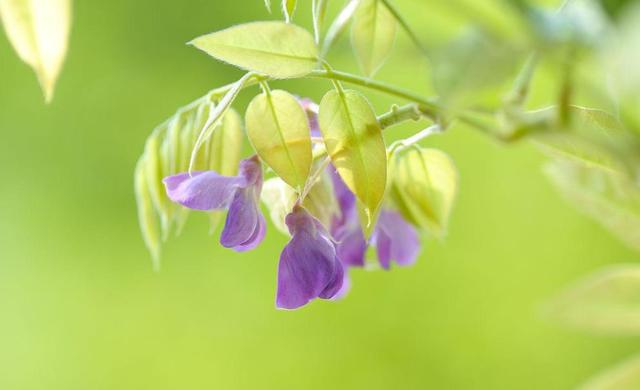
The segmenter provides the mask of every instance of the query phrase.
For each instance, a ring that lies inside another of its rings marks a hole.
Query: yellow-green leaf
[[[47,102],[52,99],[55,85],[66,55],[68,38],[71,22],[71,0],[0,0],[0,16],[9,40],[20,58],[35,71]]]
[[[620,239],[632,248],[640,251],[640,188],[625,174],[572,160],[555,158],[546,168],[546,173],[564,196],[574,207],[593,218],[607,228]]]
[[[549,317],[566,325],[601,334],[630,335],[640,335],[640,303],[637,299],[640,295],[640,265],[634,264],[620,264],[602,269],[576,282],[548,304],[546,313]]]
[[[434,236],[441,236],[446,232],[448,221],[453,205],[457,191],[458,183],[458,174],[452,159],[445,153],[435,149],[422,149],[415,146],[400,152],[391,159],[391,182],[390,195],[393,201],[405,218],[420,227],[429,230]]]
[[[137,205],[139,223],[143,238],[146,245],[152,256],[154,268],[158,269],[160,256],[160,235],[155,214],[148,181],[147,173],[144,165],[145,156],[140,158],[136,167],[134,175],[134,187]]]
[[[290,23],[291,21],[297,5],[297,0],[282,0],[282,4],[283,12],[285,16],[286,23]]]
[[[397,22],[393,15],[380,0],[361,0],[355,12],[351,33],[352,44],[361,67],[364,73],[368,76],[372,76],[378,71],[385,61],[393,47],[395,39]]]
[[[208,168],[225,176],[232,176],[237,174],[239,165],[241,158],[243,135],[242,121],[240,115],[233,109],[229,109],[225,115],[221,123],[220,128],[215,131],[210,139],[208,164]],[[224,213],[217,211],[212,211],[210,219],[210,231],[213,232],[222,220]]]
[[[356,196],[364,208],[367,219],[363,227],[366,232],[370,231],[374,224],[374,220],[385,193],[387,173],[387,165],[386,150],[380,127],[372,107],[363,95],[353,90],[341,91],[332,90],[325,95],[321,102],[319,112],[319,121],[320,127],[328,153],[339,174],[348,187]]]
[[[640,388],[640,356],[637,355],[603,371],[583,385],[578,389],[583,390],[635,390]]]
[[[301,77],[311,72],[318,64],[318,51],[312,35],[301,27],[288,23],[272,21],[274,22],[255,22],[239,25],[220,31],[201,36],[190,42],[196,47],[217,59],[247,70],[253,71],[277,78],[284,78]]]
[[[292,188],[279,178],[271,178],[264,183],[261,195],[262,201],[268,209],[272,221],[275,227],[284,234],[289,234],[285,221],[286,215],[290,213],[298,197],[296,193]],[[321,175],[319,180],[313,185],[303,203],[303,206],[325,226],[329,226],[333,218],[339,210],[333,189],[331,178],[326,172]]]
[[[276,90],[263,93],[255,97],[249,105],[246,112],[246,120],[247,134],[254,148],[261,158],[287,183],[298,190],[303,187],[309,174],[312,161],[311,139],[307,116],[295,97],[284,91]]]

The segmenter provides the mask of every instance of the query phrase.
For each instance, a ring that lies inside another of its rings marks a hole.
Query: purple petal
[[[251,245],[256,239],[261,238],[259,233],[260,227],[260,213],[256,199],[255,193],[256,189],[253,186],[248,188],[238,190],[235,195],[229,207],[225,225],[221,235],[220,241],[223,246],[229,248],[233,248],[240,247],[244,245]]]
[[[343,278],[342,285],[341,287],[331,299],[332,300],[339,300],[345,297],[349,292],[351,288],[351,279],[348,272],[344,271],[343,274]]]
[[[202,172],[193,172],[191,176],[187,173],[184,173],[167,177],[163,180],[169,199],[190,209],[207,211],[226,208],[238,189],[247,185],[247,180],[243,177],[230,177],[222,176],[213,171],[206,171]]]
[[[254,157],[247,159],[241,161],[239,165],[239,176],[243,177],[247,180],[247,185],[255,185],[258,189],[258,198],[262,187],[263,180],[262,167],[260,161],[256,155]]]
[[[388,210],[382,210],[379,217],[373,239],[375,241],[379,262],[383,268],[389,269],[391,261],[395,261],[399,266],[406,266],[415,263],[418,254],[420,250],[420,243],[418,235],[414,227],[404,220],[400,214],[396,212]]]
[[[234,251],[242,252],[251,250],[255,248],[262,242],[265,237],[266,229],[266,222],[264,217],[261,212],[259,212],[258,219],[258,223],[251,237],[247,241],[240,245],[233,247]]]
[[[303,208],[298,208],[287,216],[287,223],[293,236],[282,252],[278,269],[278,284],[276,302],[277,308],[294,309],[303,306],[315,298],[330,299],[341,289],[344,276],[344,271],[337,257],[335,247],[329,236],[328,232],[309,214]]]
[[[344,218],[351,217],[351,215],[355,210],[355,195],[351,192],[337,172],[335,168],[331,165],[328,169],[332,178],[334,189],[334,191]],[[357,214],[353,216],[357,218]]]
[[[343,265],[351,267],[363,267],[365,263],[365,253],[367,249],[367,243],[363,233],[357,221],[356,221],[348,226],[344,226],[333,234],[334,238],[337,242],[336,246],[338,258],[342,261]]]

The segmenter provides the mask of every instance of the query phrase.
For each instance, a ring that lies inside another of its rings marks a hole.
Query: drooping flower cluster
[[[292,237],[281,253],[278,269],[276,307],[283,309],[296,309],[315,299],[339,299],[347,293],[350,285],[348,268],[365,268],[367,251],[370,245],[375,247],[379,264],[383,269],[390,269],[392,261],[401,266],[414,264],[420,249],[420,242],[416,229],[397,212],[389,208],[382,209],[370,239],[366,240],[359,220],[356,199],[332,166],[327,167],[338,210],[332,210],[332,217],[329,226],[324,225],[303,206],[303,198],[297,201],[284,220]],[[165,178],[164,183],[169,199],[189,209],[207,211],[229,209],[220,239],[222,246],[239,251],[245,251],[255,248],[265,238],[266,224],[259,204],[263,181],[262,165],[257,156],[241,161],[237,176],[223,176],[213,171],[183,173]],[[312,134],[319,134],[314,103],[308,100],[301,100],[301,104],[309,116],[309,123]]]

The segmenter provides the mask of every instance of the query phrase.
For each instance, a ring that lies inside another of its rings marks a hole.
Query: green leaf
[[[640,188],[625,175],[617,172],[579,163],[575,161],[557,158],[546,167],[545,171],[555,185],[569,202],[578,209],[596,220],[607,228],[620,239],[632,248],[640,251]]]
[[[548,304],[547,315],[551,318],[564,324],[573,327],[602,334],[629,335],[640,335],[640,266],[635,264],[622,264],[601,269],[589,276],[580,280],[568,288]]]
[[[144,154],[139,160],[135,173],[136,195],[140,225],[145,241],[156,264],[159,260],[160,246],[160,239],[165,240],[173,229],[179,234],[183,227],[189,214],[189,209],[173,203],[167,198],[162,180],[164,177],[187,171],[191,160],[191,152],[196,143],[199,131],[209,119],[216,107],[208,96],[195,103],[181,109],[164,124],[155,129],[147,141]],[[241,155],[243,135],[241,119],[235,110],[229,108],[221,119],[216,131],[203,145],[203,149],[194,161],[194,170],[214,170],[224,175],[236,175]],[[212,230],[220,219],[220,213],[211,213]]]
[[[292,21],[292,18],[296,8],[297,4],[297,0],[282,0],[282,7],[286,22],[289,23]]]
[[[272,178],[265,181],[261,195],[261,199],[264,204],[268,208],[271,219],[275,227],[284,234],[289,234],[285,221],[286,215],[290,213],[298,197],[295,191],[280,178]],[[330,226],[332,220],[339,210],[333,189],[332,181],[327,172],[324,172],[319,179],[310,190],[307,196],[303,202],[303,206],[325,226]]]
[[[152,257],[155,270],[159,269],[160,249],[160,235],[149,188],[149,184],[147,180],[146,170],[144,166],[145,157],[143,156],[139,161],[136,167],[134,175],[134,188],[138,211],[138,215],[139,223],[143,239]]]
[[[319,123],[326,147],[333,164],[349,189],[356,195],[357,199],[361,202],[367,217],[363,226],[366,233],[370,233],[375,223],[376,216],[385,192],[387,176],[387,165],[386,150],[380,127],[373,109],[364,96],[354,90],[340,91],[331,90],[325,95],[321,102],[319,112]]]
[[[325,19],[327,10],[328,0],[312,0],[312,12],[314,32],[314,36],[316,44],[319,44],[322,27]]]
[[[635,356],[607,369],[596,376],[583,385],[578,388],[581,390],[635,390],[640,388],[640,356]]]
[[[541,118],[547,116],[546,128],[542,127],[540,131],[534,131],[531,138],[535,141],[547,152],[554,157],[560,157],[569,158],[583,164],[627,174],[633,177],[640,177],[640,139],[634,134],[626,130],[622,124],[613,116],[601,110],[575,106],[570,106],[568,111],[570,123],[566,126],[561,126],[558,122],[556,108],[545,109],[537,113]]]
[[[247,70],[264,74],[276,78],[292,78],[304,76],[316,68],[318,61],[318,52],[312,35],[302,28],[289,23],[275,22],[255,22],[234,26],[224,30],[200,36],[189,43],[215,58]]]
[[[71,22],[71,0],[0,0],[0,16],[9,40],[20,58],[35,71],[47,102],[52,100],[55,85],[65,59]]]
[[[420,228],[426,229],[435,236],[441,237],[446,233],[448,222],[457,192],[458,184],[458,172],[451,158],[444,152],[434,149],[425,149],[417,147],[411,147],[392,156],[390,170],[391,178],[390,195],[393,202],[405,218]]]
[[[491,37],[476,29],[472,29],[464,32],[433,55],[433,80],[436,90],[451,104],[455,103],[459,105],[464,103],[475,95],[499,84],[505,81],[514,73],[520,58],[517,52],[506,43]]]
[[[256,96],[248,106],[245,117],[248,137],[259,156],[287,183],[298,190],[303,188],[309,174],[312,161],[311,139],[307,116],[295,97],[285,91],[279,90],[272,91],[266,90],[266,92]]]
[[[196,140],[191,153],[189,168],[189,173],[193,170],[196,160],[198,152],[203,143],[208,140],[212,133],[216,130],[224,116],[239,93],[250,79],[255,75],[251,72],[246,74],[235,83],[231,87],[216,106],[209,113],[208,119],[204,123],[201,119],[196,125],[198,126],[202,123],[202,127]]]
[[[380,0],[361,0],[355,12],[351,33],[352,44],[362,70],[366,76],[372,76],[378,71],[385,61],[393,48],[396,33],[397,23],[393,15],[384,5]]]
[[[360,0],[350,0],[334,20],[328,30],[322,45],[321,56],[323,59],[334,44],[342,34],[352,19]]]

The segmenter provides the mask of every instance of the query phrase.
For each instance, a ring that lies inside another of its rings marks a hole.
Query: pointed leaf
[[[220,31],[201,36],[189,43],[217,59],[247,70],[258,72],[276,78],[288,78],[304,76],[314,70],[318,62],[318,52],[312,35],[301,27],[282,22],[254,22],[236,26]]]
[[[296,8],[297,4],[297,0],[282,0],[282,7],[286,22],[289,23],[292,21],[292,18]]]
[[[37,76],[47,102],[52,99],[55,85],[66,55],[68,38],[71,22],[71,0],[0,0],[0,16],[9,40],[21,59],[33,68]]]
[[[247,108],[246,117],[247,134],[254,148],[261,158],[288,184],[297,189],[302,189],[309,174],[312,161],[311,139],[307,116],[296,98],[287,92],[279,90],[275,90],[260,94],[254,98]]]
[[[546,172],[552,181],[565,197],[572,205],[593,218],[607,228],[620,239],[632,248],[640,252],[640,188],[625,175],[620,173],[591,166],[564,159],[555,159],[546,168]]]
[[[139,161],[134,174],[134,187],[137,206],[139,223],[143,238],[146,245],[151,254],[155,269],[159,268],[160,250],[160,236],[150,191],[144,164],[145,157],[143,156]]]
[[[636,335],[640,334],[640,283],[640,266],[635,264],[624,264],[609,267],[602,269],[572,285],[549,304],[547,312],[551,318],[570,326],[598,333],[621,335]]]
[[[360,0],[350,0],[334,20],[328,30],[322,45],[321,57],[324,58],[333,45],[342,34],[352,19]]]
[[[378,71],[385,61],[392,50],[395,40],[397,22],[393,15],[380,0],[361,0],[355,13],[351,37],[354,50],[364,74],[368,76],[372,76]]]
[[[448,221],[453,205],[457,191],[458,183],[458,174],[452,159],[445,153],[435,149],[425,149],[414,147],[398,153],[396,157],[391,159],[391,183],[390,196],[404,217],[417,226],[428,230],[434,235],[440,237],[446,232]]]
[[[342,92],[330,91],[322,99],[319,111],[319,122],[322,135],[329,155],[340,176],[348,187],[362,204],[368,221],[364,224],[365,232],[370,231],[373,227],[376,215],[385,192],[387,176],[387,165],[386,150],[380,127],[374,112],[371,106],[364,96],[354,90],[348,90]]]

